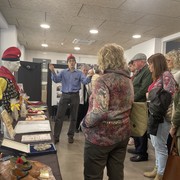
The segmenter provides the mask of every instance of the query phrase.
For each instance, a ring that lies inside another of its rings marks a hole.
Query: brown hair
[[[168,69],[165,56],[164,55],[160,53],[156,53],[156,54],[150,56],[147,61],[148,61],[149,64],[153,64],[154,69],[154,73],[153,71],[152,76],[153,80],[157,80],[165,71],[168,71]]]

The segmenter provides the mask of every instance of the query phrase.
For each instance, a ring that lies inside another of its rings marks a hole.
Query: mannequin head
[[[13,61],[15,62],[7,61],[2,61],[2,66],[6,67],[9,71],[13,73],[13,72],[17,72],[18,71],[20,66],[21,66],[20,63],[20,61]]]
[[[6,67],[10,72],[17,72],[20,66],[20,62],[21,52],[17,47],[9,47],[9,48],[5,50],[2,56],[2,66]]]

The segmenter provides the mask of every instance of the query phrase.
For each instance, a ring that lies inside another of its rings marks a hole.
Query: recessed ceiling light
[[[45,29],[49,29],[50,27],[50,25],[46,24],[41,24],[40,27]]]
[[[41,44],[42,47],[48,47],[48,44],[42,43],[44,44]]]
[[[142,35],[136,34],[131,37],[135,38],[141,38],[141,36]]]
[[[76,50],[79,51],[80,49],[81,48],[77,46],[73,48]]]
[[[91,29],[89,32],[92,34],[97,34],[98,32],[98,30],[96,29]]]

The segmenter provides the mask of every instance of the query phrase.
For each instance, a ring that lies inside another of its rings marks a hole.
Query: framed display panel
[[[3,139],[1,146],[2,148],[6,149],[11,150],[13,149],[14,151],[21,152],[28,154],[28,156],[34,156],[39,155],[37,156],[41,155],[48,154],[54,153],[52,154],[56,153],[56,149],[54,144],[53,143],[49,143],[49,148],[45,150],[42,150],[40,151],[35,148],[38,144],[32,145],[30,144],[26,144],[11,140],[7,139]],[[42,146],[42,144],[40,144],[38,145]]]
[[[93,68],[95,64],[91,64],[83,63],[77,63],[77,69],[79,69],[80,70],[83,65],[87,65],[91,68]]]
[[[13,119],[12,118],[5,109],[1,112],[1,118],[4,123],[5,127],[9,137],[12,139],[14,139],[15,133],[15,132],[12,125]]]
[[[180,32],[173,34],[165,37],[161,39],[161,51],[164,55],[165,54],[172,50],[176,50],[180,49]]]
[[[61,87],[62,87],[61,83],[54,83],[51,78],[51,72],[48,68],[48,74],[47,91],[47,102],[49,114],[50,116],[54,116],[54,107],[58,108],[57,107],[57,105],[61,96]],[[68,68],[69,67],[65,64],[53,64],[56,72],[57,73],[63,70],[64,69]]]

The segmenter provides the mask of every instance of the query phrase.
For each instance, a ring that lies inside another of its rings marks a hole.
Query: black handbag
[[[160,123],[162,123],[165,116],[170,105],[172,101],[172,96],[170,92],[168,91],[167,91],[161,87],[160,87],[152,89],[149,93],[148,100],[148,105],[149,113]]]

